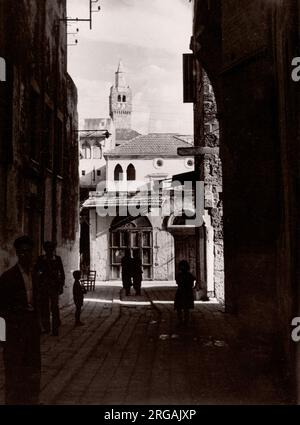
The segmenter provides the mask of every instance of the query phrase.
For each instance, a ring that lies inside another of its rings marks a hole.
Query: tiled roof
[[[111,157],[114,156],[150,155],[153,156],[177,156],[177,148],[182,147],[186,147],[191,146],[192,139],[191,136],[182,136],[178,134],[162,133],[152,133],[147,135],[141,135],[136,137],[132,140],[121,145],[117,147],[112,151],[106,152],[105,156]]]
[[[117,142],[120,141],[127,141],[131,140],[141,134],[136,131],[131,129],[116,129],[116,135],[115,137]]]

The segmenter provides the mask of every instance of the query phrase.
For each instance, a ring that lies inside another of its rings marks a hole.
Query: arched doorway
[[[110,233],[110,254],[111,276],[111,280],[117,280],[121,278],[121,260],[125,253],[125,249],[129,248],[133,257],[134,251],[139,251],[139,254],[142,261],[143,271],[143,280],[151,280],[153,277],[153,231],[152,226],[148,218],[144,216],[140,216],[136,218],[124,217],[116,217],[111,224]]]

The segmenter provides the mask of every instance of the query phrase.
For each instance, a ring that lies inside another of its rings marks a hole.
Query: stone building
[[[78,217],[79,195],[77,127],[77,90],[67,71],[67,42],[66,25],[62,20],[66,15],[66,0],[47,0],[43,1],[29,0],[0,1],[0,56],[6,60],[6,81],[0,83],[0,243],[0,273],[8,268],[14,261],[13,240],[23,234],[28,234],[35,240],[35,255],[42,253],[42,241],[49,239],[57,241],[57,251],[62,257],[68,281],[71,277],[70,271],[78,267]],[[64,297],[69,298],[68,290]]]
[[[223,169],[225,287],[225,304],[228,311],[238,314],[242,337],[255,341],[265,341],[271,352],[267,367],[273,364],[285,377],[294,398],[300,401],[300,346],[291,339],[291,322],[293,317],[299,316],[299,276],[300,230],[299,199],[300,165],[299,84],[291,78],[293,57],[299,57],[299,38],[300,2],[292,0],[265,1],[261,0],[248,1],[194,0],[194,25],[191,43],[197,70],[195,109],[195,140],[204,133],[203,122],[204,95],[201,83],[204,68],[211,82],[216,98],[218,118],[220,123],[220,147]]]
[[[90,261],[90,245],[89,216],[88,212],[83,206],[84,202],[88,199],[90,191],[95,191],[97,187],[105,187],[106,175],[106,161],[104,157],[105,152],[109,151],[115,147],[115,132],[114,123],[111,118],[89,118],[84,120],[84,129],[80,131],[79,152],[80,159],[79,162],[80,188],[80,264],[83,269],[89,267]]]
[[[131,128],[132,100],[132,91],[126,82],[125,73],[122,62],[120,60],[115,76],[115,84],[111,87],[109,99],[109,110],[110,116],[105,118],[86,118],[84,121],[84,127],[80,133],[80,177],[81,199],[82,203],[88,196],[88,191],[95,190],[97,186],[101,181],[105,182],[106,178],[106,162],[104,156],[105,153],[113,149],[121,144],[131,140],[140,134]]]
[[[88,198],[89,191],[95,190],[99,183],[106,180],[106,162],[104,156],[105,152],[112,150],[115,146],[115,132],[114,123],[111,118],[98,118],[94,119],[90,118],[84,120],[84,127],[80,137],[80,153],[79,170],[80,178],[81,202]]]
[[[177,266],[180,260],[187,259],[190,263],[192,271],[206,289],[209,296],[216,296],[222,303],[224,299],[223,229],[222,220],[222,166],[217,150],[214,155],[207,155],[204,159],[201,173],[195,173],[194,157],[178,157],[177,148],[192,147],[194,141],[192,136],[158,133],[146,135],[139,135],[131,129],[132,92],[125,79],[122,63],[120,63],[116,75],[116,80],[110,95],[110,113],[115,127],[116,137],[103,147],[103,159],[93,159],[93,150],[84,134],[81,141],[81,158],[80,163],[82,200],[81,223],[81,249],[82,265],[89,266],[97,271],[97,278],[103,281],[121,279],[121,260],[126,245],[133,251],[139,249],[144,269],[144,279],[153,280],[174,280]],[[205,88],[205,109],[204,120],[207,145],[216,148],[219,144],[219,126],[216,117],[216,103],[211,85],[207,77],[203,81]],[[180,190],[184,191],[184,184],[190,182],[193,195],[189,203],[190,213],[195,210],[195,185],[197,180],[203,182],[203,193],[197,193],[198,198],[204,207],[200,225],[187,226],[183,205],[175,206],[174,201]],[[143,210],[139,219],[134,216],[122,217],[119,210],[120,198],[123,206],[127,208],[140,205]],[[100,216],[99,209],[108,207],[116,207],[111,215]],[[91,186],[91,174],[87,173],[83,177],[82,172],[94,168],[101,169],[101,176],[97,177],[94,170]],[[152,202],[161,212],[156,215],[151,214]],[[162,193],[156,193],[154,188],[157,183],[162,183]],[[180,184],[177,192],[172,188],[175,181]],[[92,120],[86,120],[85,124],[92,128]],[[87,198],[87,196],[88,188],[93,190]],[[145,196],[146,191],[152,192],[149,197]],[[144,246],[144,239],[149,244]],[[99,164],[95,168],[95,160]],[[115,148],[109,151],[109,146]]]
[[[79,163],[80,183],[80,255],[82,267],[89,267],[90,261],[90,252],[89,217],[88,210],[82,207],[84,203],[89,197],[89,192],[105,187],[106,181],[106,161],[103,155],[107,152],[139,135],[139,133],[131,128],[132,100],[132,92],[126,81],[124,67],[120,60],[115,76],[115,82],[110,91],[109,102],[109,110],[110,116],[105,118],[87,118],[84,122],[84,128],[80,133],[80,159]]]
[[[194,159],[190,157],[179,157],[177,153],[178,148],[190,148],[193,141],[190,136],[175,134],[155,133],[137,137],[131,141],[118,147],[104,155],[107,161],[105,190],[100,186],[96,192],[91,192],[89,198],[84,204],[85,209],[89,211],[90,257],[91,268],[95,269],[99,280],[119,280],[121,276],[121,262],[125,248],[130,248],[132,253],[138,251],[142,260],[144,273],[143,280],[170,281],[175,280],[175,274],[179,261],[184,259],[189,261],[192,273],[196,276],[196,228],[200,225],[200,258],[201,278],[206,286],[209,296],[216,296],[220,301],[224,301],[222,233],[221,212],[219,201],[219,195],[221,184],[221,168],[217,155],[207,163],[201,192],[200,187],[195,185]],[[196,189],[199,203],[204,206],[199,225],[193,222],[196,203]]]
[[[90,193],[90,197],[83,205],[90,211],[91,267],[97,271],[97,275],[100,280],[119,280],[121,275],[121,260],[126,246],[133,250],[139,250],[143,264],[144,274],[144,279],[151,280],[174,280],[175,274],[175,263],[174,240],[168,229],[168,216],[160,213],[156,215],[148,211],[148,207],[159,208],[161,204],[158,199],[158,194],[154,187],[156,183],[165,183],[168,187],[171,183],[172,177],[177,173],[193,170],[194,163],[192,158],[184,158],[178,159],[177,148],[190,146],[183,136],[172,134],[162,134],[156,133],[138,137],[104,154],[107,161],[106,166],[106,180],[105,191],[99,190]],[[141,215],[130,214],[130,202],[133,208],[141,208]],[[108,215],[102,216],[100,210],[109,206],[113,207],[112,212],[108,211]],[[119,205],[119,199],[122,199],[126,217],[120,214]]]

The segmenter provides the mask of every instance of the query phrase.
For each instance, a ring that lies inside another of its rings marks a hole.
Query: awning
[[[172,178],[172,182],[178,182],[182,184],[182,185],[186,182],[196,182],[197,180],[197,175],[196,171],[191,171],[189,172],[183,173],[175,175]]]
[[[102,195],[97,195],[96,191],[94,195],[90,195],[89,199],[86,200],[83,205],[84,208],[107,207],[112,206],[120,206],[118,207],[127,206],[127,207],[131,206],[149,207],[147,206],[158,207],[161,205],[162,199],[161,195],[157,194],[149,193],[149,195],[143,193],[141,194],[131,195],[126,193],[122,193],[119,197],[115,193]]]

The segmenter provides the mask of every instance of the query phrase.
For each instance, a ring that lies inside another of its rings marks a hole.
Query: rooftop
[[[116,138],[115,136],[116,142],[121,141],[129,141],[140,135],[141,134],[136,131],[131,129],[116,129]]]
[[[183,135],[171,133],[150,133],[152,134],[138,136],[131,140],[115,148],[115,149],[105,153],[106,157],[121,156],[150,155],[151,156],[177,156],[177,149],[180,147],[189,147],[193,142],[193,137],[189,135]]]

